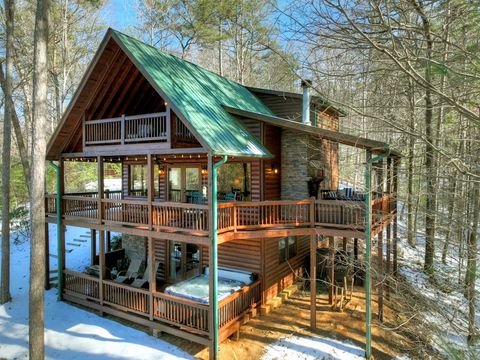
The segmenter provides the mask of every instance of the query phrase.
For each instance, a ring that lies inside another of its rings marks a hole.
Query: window
[[[233,191],[236,195],[236,200],[246,201],[250,200],[251,180],[251,163],[228,163],[218,168],[218,190],[219,194],[225,194]]]
[[[289,259],[290,259],[296,256],[297,252],[297,238],[294,236],[290,236],[285,238],[280,239],[278,243],[279,255],[279,263],[282,263]]]
[[[147,165],[130,165],[129,174],[130,174],[129,191],[129,196],[147,196]]]

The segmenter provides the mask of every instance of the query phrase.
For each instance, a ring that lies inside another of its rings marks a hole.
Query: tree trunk
[[[11,138],[12,101],[5,101],[4,106],[4,124],[3,135],[2,158],[2,242],[0,303],[3,304],[11,300],[10,289],[10,220],[9,211],[10,213],[10,175],[11,153]],[[5,0],[6,34],[6,73],[4,93],[6,99],[12,99],[12,58],[13,38],[14,4],[13,0]]]
[[[449,192],[449,197],[450,197],[448,205],[447,215],[448,217],[446,227],[447,225],[447,230],[443,247],[442,252],[442,263],[446,264],[446,258],[448,251],[448,247],[450,242],[452,231],[452,222],[455,210],[456,210],[455,206],[457,195],[456,197],[457,191],[457,174],[455,171],[452,177],[451,175],[450,182],[451,182]]]
[[[410,85],[409,88],[410,90],[409,99],[410,119],[409,130],[413,133],[409,135],[408,144],[407,173],[407,203],[408,207],[407,224],[407,241],[410,246],[415,247],[416,245],[416,235],[414,232],[414,221],[413,198],[413,188],[414,166],[415,139],[413,135],[415,128],[415,106],[414,90],[413,81],[409,81]]]
[[[32,150],[31,183],[31,199],[30,203],[32,230],[30,257],[29,318],[29,355],[31,360],[44,359],[44,283],[43,275],[45,271],[45,234],[44,230],[45,222],[44,200],[45,178],[45,170],[47,115],[47,87],[48,75],[47,56],[49,0],[37,0],[34,40],[33,85],[33,115]]]
[[[30,197],[30,185],[28,180],[30,177],[30,166],[28,161],[29,157],[28,149],[23,136],[21,127],[15,107],[12,98],[5,96],[5,106],[10,106],[10,116],[11,124],[13,127],[15,135],[20,158],[21,160],[23,172],[27,185],[27,189]],[[3,69],[0,65],[0,83],[3,93],[6,94],[6,81],[5,76],[3,72]]]
[[[427,272],[433,272],[433,262],[435,251],[435,232],[436,210],[436,178],[437,174],[436,167],[434,143],[435,141],[433,131],[433,111],[432,94],[430,85],[432,81],[431,67],[431,63],[433,47],[433,40],[430,33],[430,25],[428,20],[419,4],[419,13],[422,18],[424,33],[427,47],[426,52],[427,62],[425,72],[425,82],[429,85],[425,87],[425,131],[426,145],[425,162],[426,184],[425,229],[425,257],[424,270]]]
[[[468,305],[468,342],[470,346],[475,343],[477,339],[475,320],[476,304],[475,287],[477,260],[476,262],[477,254],[477,236],[479,228],[480,208],[480,183],[478,180],[473,183],[472,190],[472,200],[474,199],[472,219],[472,226],[469,238],[468,237],[467,264],[465,282]]]

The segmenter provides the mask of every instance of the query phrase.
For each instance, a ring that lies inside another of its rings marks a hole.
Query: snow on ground
[[[464,271],[459,277],[458,248],[451,246],[445,264],[441,260],[443,241],[437,241],[434,261],[435,275],[434,273],[435,284],[423,271],[425,248],[425,239],[423,234],[417,233],[417,245],[414,249],[407,243],[406,224],[399,220],[399,234],[400,238],[399,245],[399,271],[410,285],[419,291],[431,305],[423,315],[426,321],[431,325],[432,333],[432,347],[442,350],[447,344],[461,350],[467,349],[467,335],[468,303],[463,294]],[[480,290],[480,279],[477,279],[476,288]],[[477,300],[477,314],[480,314],[480,306]],[[480,315],[477,315],[477,325],[480,321]]]
[[[143,332],[85,311],[66,303],[57,301],[56,288],[45,292],[45,333],[46,359],[92,360],[103,359],[194,359],[191,355],[172,345],[162,340],[154,338]],[[13,299],[11,303],[0,306],[0,358],[13,359],[28,359],[28,315],[29,241],[16,244],[12,242],[11,249],[11,291]],[[67,258],[68,268],[83,270],[90,255],[90,241],[76,243],[80,246],[67,245],[67,250],[72,249]],[[73,243],[73,239],[81,239],[80,234],[86,236],[86,229],[68,227],[66,237],[68,243]],[[50,253],[55,254],[55,234],[54,227],[50,226]],[[55,258],[51,258],[52,268],[56,268]]]
[[[364,359],[364,350],[357,346],[349,342],[336,340],[337,339],[318,337],[306,337],[293,336],[280,339],[266,347],[266,353],[262,356],[262,360],[296,359],[301,360],[329,359],[336,360],[357,360]]]

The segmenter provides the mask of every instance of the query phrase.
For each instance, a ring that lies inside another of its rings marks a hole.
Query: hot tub
[[[171,295],[206,304],[209,304],[209,272],[207,267],[204,274],[188,279],[167,287],[164,292],[167,294]],[[218,300],[220,301],[243,287],[252,283],[254,279],[253,273],[233,269],[219,268],[218,273]]]

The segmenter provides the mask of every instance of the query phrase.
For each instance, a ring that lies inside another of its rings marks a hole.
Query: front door
[[[168,283],[175,283],[201,274],[200,249],[199,245],[183,243],[175,241],[169,241],[169,256],[168,279]]]
[[[198,192],[201,188],[200,166],[184,165],[174,165],[169,167],[168,180],[168,201],[179,202],[192,202],[192,192]]]

